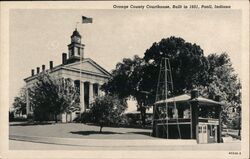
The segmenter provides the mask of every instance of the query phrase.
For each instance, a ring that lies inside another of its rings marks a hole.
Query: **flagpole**
[[[84,83],[82,83],[82,71],[81,73],[82,69],[82,51],[80,51],[80,79],[79,83],[80,87],[84,87]],[[82,111],[81,109],[83,109],[84,105],[84,103],[81,103],[80,108],[80,116]],[[83,99],[84,97],[84,92],[82,88],[82,90],[83,92],[80,92],[80,97],[81,95],[81,93],[83,93]],[[85,100],[80,101],[82,102]],[[82,98],[81,96],[80,99]]]
[[[76,22],[76,30],[77,28],[77,27],[80,22]]]
[[[84,24],[92,23],[93,22],[92,18],[87,17],[83,16],[81,18],[81,23],[83,24],[86,23]],[[84,50],[80,52],[80,85],[82,80],[81,77],[82,79],[82,74],[81,70],[82,72],[82,67],[83,53]],[[82,108],[84,108],[83,112],[84,111],[86,110],[85,107],[85,103],[82,103]],[[76,22],[76,28],[77,26],[79,23],[80,22]],[[84,91],[79,93],[83,93],[83,99],[84,97]],[[82,87],[84,87],[84,82],[83,85]],[[84,101],[86,100],[82,100],[82,102]],[[91,89],[90,87],[89,89]]]
[[[83,88],[84,86],[84,83],[82,83],[82,63],[83,51],[80,51],[80,84],[79,82],[80,86],[81,87]],[[81,114],[84,110],[81,109],[84,109],[84,99],[80,102],[82,102],[80,106],[80,116]],[[83,90],[85,89],[82,89],[82,91],[81,93],[80,91],[80,97],[81,95],[80,99],[83,98],[84,98],[84,91]],[[79,23],[78,21],[76,24],[76,28]],[[82,93],[82,95],[81,94]]]

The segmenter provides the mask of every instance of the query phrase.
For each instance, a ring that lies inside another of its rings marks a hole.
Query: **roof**
[[[102,67],[99,65],[93,60],[89,58],[84,58],[82,61],[66,64],[65,65],[61,64],[52,68],[51,70],[49,69],[45,70],[49,72],[54,72],[60,70],[60,69],[64,69],[74,71],[80,72],[81,69],[81,73],[91,74],[100,76],[106,78],[110,78],[112,75]],[[99,73],[95,72],[86,70],[88,68],[78,68],[82,62],[82,64],[87,63],[89,63],[90,64],[98,70],[101,72]],[[24,79],[25,82],[27,82],[36,78],[37,76],[37,74],[33,75],[35,76],[30,76]]]
[[[90,63],[98,69],[104,74],[107,76],[111,77],[112,75],[106,70],[98,64],[93,60],[90,58],[85,58],[81,61],[77,61],[79,62],[70,63],[62,66],[66,67],[70,67],[75,66],[82,63],[82,64],[86,63]]]
[[[78,29],[75,29],[72,34],[71,37],[76,36],[81,37],[80,33],[76,30]]]
[[[200,103],[200,104],[213,105],[223,105],[223,103],[219,102],[209,99],[199,96],[200,97],[191,99],[191,96],[188,94],[185,94],[181,95],[169,98],[165,100],[157,101],[155,104],[169,103],[170,104],[174,102],[179,103],[183,103],[194,102],[196,101]]]

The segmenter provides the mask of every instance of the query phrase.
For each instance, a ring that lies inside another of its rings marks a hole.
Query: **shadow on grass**
[[[98,131],[71,131],[70,133],[74,134],[83,135],[92,135],[96,134],[105,135],[120,134],[124,134],[123,133],[113,132],[108,131],[104,131],[101,133]]]
[[[13,126],[27,126],[40,125],[50,125],[54,123],[48,122],[25,122],[19,123],[21,122],[17,123],[11,123],[8,125]]]

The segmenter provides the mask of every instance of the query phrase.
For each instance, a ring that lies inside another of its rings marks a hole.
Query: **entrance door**
[[[201,124],[197,126],[197,137],[198,143],[207,143],[208,142],[207,139],[207,125],[203,124]]]
[[[216,143],[217,141],[217,125],[210,124],[206,126],[208,126],[208,142],[211,143]]]

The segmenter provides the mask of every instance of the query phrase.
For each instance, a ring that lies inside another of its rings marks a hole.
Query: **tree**
[[[208,66],[208,62],[204,54],[202,49],[198,45],[187,42],[183,39],[172,36],[172,37],[164,39],[157,43],[153,43],[153,44],[150,48],[146,50],[144,58],[147,63],[148,61],[151,65],[155,66],[153,72],[159,72],[160,63],[163,56],[169,59],[171,66],[172,72],[174,91],[171,95],[177,95],[185,93],[185,92],[201,85],[205,86],[207,85],[206,80],[208,76],[207,72]],[[157,82],[157,76],[150,80]]]
[[[68,79],[62,78],[58,79],[54,77],[48,73],[42,73],[37,77],[37,81],[34,85],[34,86],[29,89],[30,103],[34,110],[34,115],[35,119],[40,121],[49,120],[53,114],[54,119],[57,123],[57,117],[60,113],[74,111],[75,109],[79,109],[79,88],[74,83],[71,79],[67,78]]]
[[[93,103],[92,102],[92,106],[90,109],[90,115],[93,119],[91,120],[96,123],[100,126],[100,133],[102,133],[102,128],[106,125],[115,124],[119,123],[120,119],[121,119],[121,115],[125,110],[127,106],[125,100],[122,100],[116,96],[107,95],[105,96],[97,97]]]
[[[120,99],[127,98],[136,93],[133,91],[136,90],[138,86],[137,87],[137,83],[140,79],[136,75],[135,73],[139,71],[139,70],[136,69],[141,69],[140,65],[141,67],[142,60],[140,57],[136,56],[135,55],[133,59],[128,58],[124,58],[123,61],[116,64],[116,68],[113,70],[112,71],[112,77],[108,82],[104,84],[102,88],[106,93],[113,94],[117,95]]]
[[[127,99],[132,97],[132,98],[136,99],[138,105],[137,106],[141,113],[142,120],[142,124],[145,125],[145,120],[146,106],[148,106],[149,101],[153,102],[153,96],[148,95],[152,91],[152,87],[148,87],[152,82],[149,77],[156,75],[151,73],[149,75],[148,70],[150,70],[150,66],[146,65],[144,60],[138,56],[136,54],[132,59],[128,58],[124,58],[122,62],[119,62],[116,66],[116,70],[115,68],[112,72],[112,77],[108,82],[104,84],[102,88],[107,94],[116,95],[121,99]],[[144,68],[148,67],[148,69]],[[144,93],[147,92],[149,93]]]
[[[146,50],[144,58],[136,56],[132,59],[124,58],[122,62],[116,65],[116,69],[112,71],[113,78],[104,86],[105,91],[117,94],[121,97],[126,98],[130,96],[136,99],[138,104],[138,108],[141,112],[142,122],[144,126],[145,123],[145,118],[146,106],[151,105],[155,102],[155,98],[160,64],[162,57],[168,57],[170,60],[172,70],[172,74],[174,81],[174,92],[172,92],[172,96],[177,95],[184,93],[189,90],[200,85],[206,85],[205,79],[207,78],[208,61],[203,54],[203,50],[197,45],[186,42],[183,38],[169,37],[171,38],[162,39],[159,43],[154,43],[150,48]]]
[[[233,105],[239,106],[241,103],[241,92],[240,94],[241,85],[238,78],[233,69],[231,61],[227,53],[223,53],[219,55],[215,54],[210,54],[207,58],[209,62],[209,67],[210,65],[208,72],[210,76],[209,77],[207,81],[209,83],[208,88],[208,94],[211,96],[219,95],[222,99],[223,101],[231,103]]]
[[[21,114],[19,113],[26,114],[26,90],[25,88],[21,88],[20,93],[19,91],[19,95],[14,98],[13,107],[16,113]]]
[[[112,71],[113,77],[104,85],[103,89],[107,92],[113,94],[118,94],[119,97],[124,98],[128,98],[131,96],[137,100],[138,108],[141,112],[142,122],[144,125],[146,105],[152,105],[155,101],[156,90],[161,59],[165,57],[169,58],[171,66],[173,82],[173,91],[169,96],[169,97],[187,93],[194,88],[198,88],[200,91],[202,96],[213,99],[217,95],[221,96],[221,99],[229,105],[236,107],[241,106],[241,95],[240,91],[241,87],[236,74],[234,72],[230,59],[226,53],[220,55],[212,54],[207,57],[205,57],[202,49],[198,45],[187,42],[184,39],[171,36],[173,37],[163,39],[157,43],[156,42],[148,49],[146,51],[143,58],[136,56],[132,59],[126,58],[121,62],[116,65],[116,69]],[[222,115],[222,116],[226,122],[227,115]]]
[[[227,53],[223,53],[221,54],[211,54],[207,57],[209,64],[208,74],[210,75],[206,80],[208,84],[206,87],[201,87],[200,90],[201,94],[206,97],[214,99],[215,96],[220,96],[222,102],[225,103],[222,114],[222,122],[225,124],[229,125],[233,123],[237,123],[240,124],[240,122],[236,121],[233,120],[238,120],[240,117],[240,111],[235,111],[237,110],[241,110],[241,85],[238,78],[233,69],[231,61]],[[235,117],[231,119],[230,117],[234,116]],[[240,125],[237,126],[240,127]]]
[[[227,53],[217,54],[211,54],[206,57],[204,56],[203,51],[198,45],[186,42],[181,38],[169,37],[171,38],[163,39],[158,43],[154,43],[145,53],[144,59],[149,63],[151,59],[151,64],[156,66],[155,71],[159,70],[159,62],[162,57],[166,57],[170,59],[171,66],[174,86],[174,91],[172,95],[178,95],[186,92],[194,88],[198,88],[202,96],[212,99],[215,99],[215,96],[220,96],[221,101],[225,103],[222,114],[222,121],[225,125],[229,119],[228,115],[232,113],[225,108],[231,107],[240,109],[241,105],[241,85],[238,78],[233,69],[231,61]],[[156,81],[156,77],[155,79],[151,79],[152,81]],[[240,115],[240,111],[239,113],[236,115]]]

